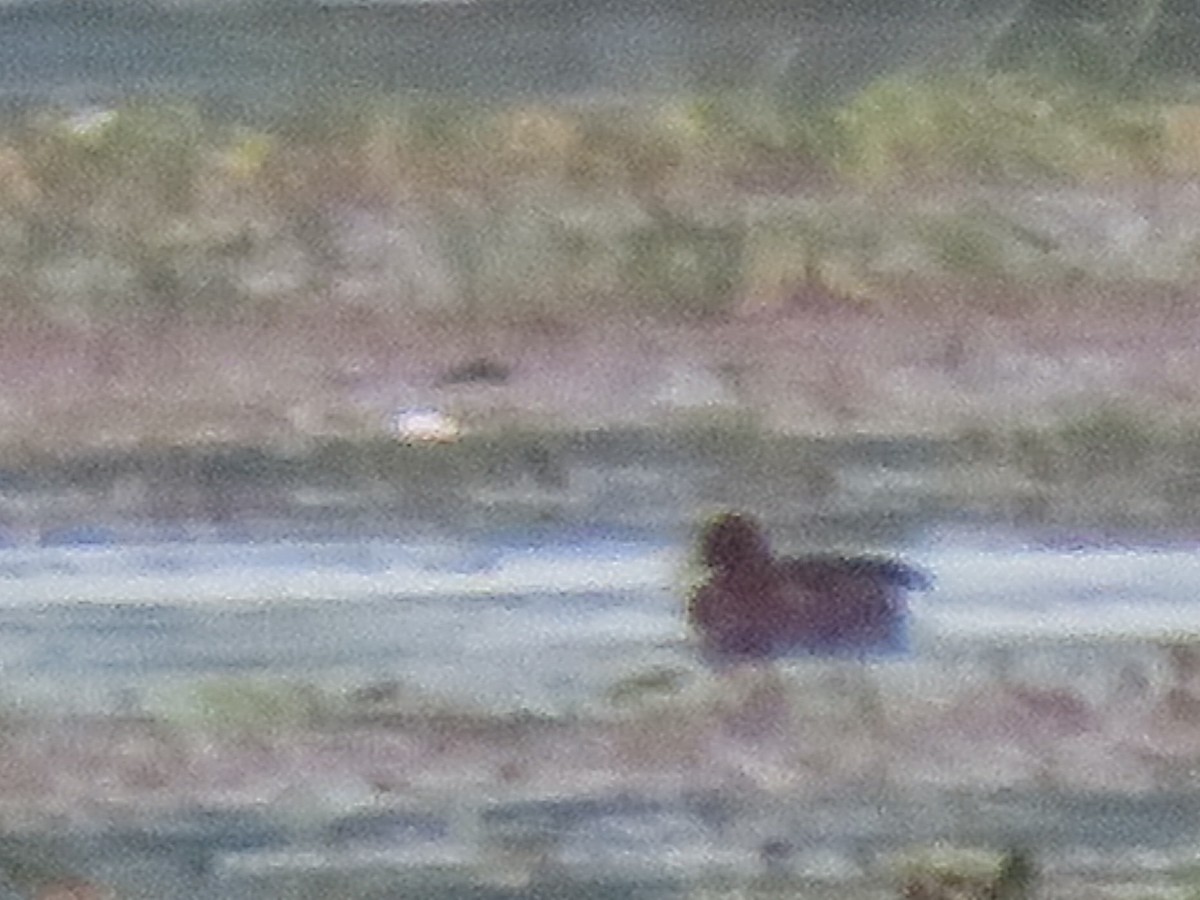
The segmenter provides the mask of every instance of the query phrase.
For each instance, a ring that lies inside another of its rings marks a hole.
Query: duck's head
[[[699,539],[699,555],[701,563],[708,568],[720,572],[729,572],[770,559],[770,547],[765,532],[753,518],[737,513],[728,512],[717,515],[704,526]]]

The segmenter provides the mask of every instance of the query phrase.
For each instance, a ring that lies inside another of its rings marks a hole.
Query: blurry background
[[[470,430],[657,424],[682,409],[794,434],[952,432],[1057,421],[1071,412],[1178,412],[1192,401],[1191,308],[1184,298],[1198,263],[1192,205],[1196,126],[1190,83],[1192,11],[1167,3],[684,4],[559,7],[529,1],[498,4],[12,4],[0,11],[0,83],[6,111],[0,155],[0,249],[4,314],[0,451],[248,444],[260,449],[393,434],[398,410],[432,407]]]
[[[63,897],[68,874],[112,886],[120,897],[633,897],[951,896],[937,890],[1026,891],[1024,848],[1035,847],[1049,896],[1188,896],[1194,890],[1200,737],[1197,586],[1200,218],[1200,114],[1195,83],[1200,17],[1188,2],[570,2],[490,0],[462,3],[62,2],[0,7],[0,892]],[[798,659],[772,680],[718,679],[697,662],[680,620],[695,522],[727,506],[762,515],[782,548],[900,551],[938,574],[937,590],[915,600],[912,658],[865,666]],[[894,853],[947,840],[979,849],[946,861]]]

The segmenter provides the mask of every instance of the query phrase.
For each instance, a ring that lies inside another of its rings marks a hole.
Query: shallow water
[[[563,719],[547,729],[462,731],[447,748],[420,725],[297,735],[269,746],[197,743],[142,725],[17,725],[7,733],[6,804],[20,803],[22,776],[38,779],[37,806],[63,803],[71,828],[0,833],[42,853],[48,845],[130,897],[385,897],[403,888],[428,897],[692,896],[696,886],[757,878],[762,842],[783,837],[796,852],[788,865],[811,890],[858,896],[879,892],[880,855],[909,844],[946,839],[989,846],[1012,839],[1031,842],[1060,865],[1096,870],[1097,861],[1144,869],[1131,848],[1150,847],[1174,865],[1190,853],[1200,792],[1167,788],[1129,768],[1120,729],[1139,728],[1127,694],[1171,679],[1159,642],[1200,635],[1200,565],[1191,545],[1042,544],[1005,530],[932,527],[895,550],[937,575],[936,589],[912,599],[913,652],[867,669],[896,719],[892,737],[869,736],[870,722],[847,731],[847,672],[802,659],[783,664],[785,678],[804,699],[796,744],[727,735],[743,719],[687,698],[664,726],[678,730],[670,750],[628,725],[655,708],[614,714],[613,686],[660,669],[701,684],[705,678],[680,618],[687,549],[678,540],[632,529],[514,529],[462,539],[248,540],[213,532],[188,539],[135,541],[103,529],[0,549],[0,664],[5,674],[3,699],[26,710],[176,713],[195,684],[216,678],[292,680],[332,688],[396,683],[425,692],[444,710],[604,713]],[[1028,719],[992,689],[1002,682],[1066,685],[1093,708],[1117,711],[1074,742],[1050,719]],[[535,780],[508,784],[495,773],[531,754]],[[903,772],[894,784],[861,779],[891,757]],[[560,868],[532,879],[544,851]],[[1037,785],[1039,766],[1070,776]],[[65,760],[97,768],[80,782]],[[396,779],[401,788],[371,787],[376,777]]]
[[[681,617],[687,548],[646,535],[506,535],[460,542],[445,540],[247,541],[205,540],[11,547],[0,551],[0,659],[7,697],[101,711],[150,701],[164,686],[229,675],[295,678],[330,687],[390,681],[421,688],[451,702],[494,710],[524,709],[560,713],[597,704],[620,679],[658,667],[694,673],[698,666]],[[1126,647],[1200,637],[1200,558],[1191,546],[1058,549],[1025,545],[1008,537],[944,534],[907,549],[906,557],[936,573],[935,590],[911,598],[914,650],[907,659],[877,665],[899,682],[915,668],[1012,674],[1014,664],[1100,691],[1114,666],[1096,664],[1101,647],[1109,659]]]

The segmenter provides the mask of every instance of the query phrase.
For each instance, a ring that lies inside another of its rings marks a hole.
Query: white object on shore
[[[73,110],[62,120],[62,126],[72,135],[82,140],[98,140],[116,121],[118,116],[117,110],[99,105],[86,105]]]
[[[399,440],[406,443],[450,443],[458,441],[462,436],[462,425],[457,419],[435,408],[429,407],[414,407],[402,409],[393,414],[390,423],[390,431]]]

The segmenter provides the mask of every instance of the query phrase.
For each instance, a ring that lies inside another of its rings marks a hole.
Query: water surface
[[[462,540],[201,540],[54,546],[14,546],[0,551],[0,658],[8,692],[37,694],[101,708],[176,681],[231,675],[288,677],[334,686],[394,680],[468,703],[495,709],[527,708],[560,713],[599,701],[619,679],[658,666],[690,671],[698,666],[681,615],[687,572],[687,547],[651,535],[548,537],[543,533]],[[912,598],[914,655],[891,666],[899,679],[906,665],[986,658],[982,648],[1010,647],[1032,656],[1051,648],[1089,653],[1135,643],[1162,642],[1200,635],[1200,558],[1190,546],[1058,548],[1025,545],[996,533],[988,542],[975,535],[968,540],[944,537],[907,548],[906,557],[936,573],[935,590]],[[1092,678],[1104,679],[1112,667],[1095,665]]]

